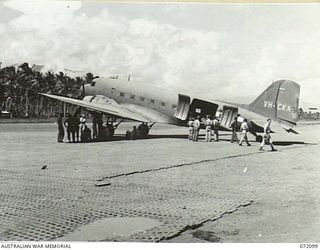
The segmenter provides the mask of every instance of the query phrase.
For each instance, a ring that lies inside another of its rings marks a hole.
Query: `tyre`
[[[259,136],[256,136],[256,142],[260,142],[261,144],[262,140],[262,136],[261,135],[257,135]]]

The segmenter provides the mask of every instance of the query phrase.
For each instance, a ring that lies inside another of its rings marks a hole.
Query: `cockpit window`
[[[135,99],[135,95],[131,95],[130,98],[131,99]]]
[[[165,102],[161,102],[161,105],[164,106],[166,105]]]
[[[120,92],[120,96],[123,97],[125,96],[125,93],[124,92]]]
[[[141,102],[142,101],[145,101],[145,97],[140,97]]]
[[[153,99],[150,100],[151,103],[155,103],[155,100]]]

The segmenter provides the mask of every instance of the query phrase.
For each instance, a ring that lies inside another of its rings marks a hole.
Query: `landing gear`
[[[142,138],[146,138],[149,133],[150,130],[155,123],[153,123],[150,125],[149,125],[145,122],[144,122],[138,126],[138,128],[135,127],[137,126],[134,126],[132,131],[128,130],[126,133],[126,138],[130,140],[140,139]]]
[[[97,141],[107,141],[111,139],[114,135],[116,129],[123,121],[123,119],[121,120],[115,125],[113,124],[115,123],[117,119],[114,117],[107,117],[107,120],[105,124],[103,124],[102,114],[97,112],[93,112],[93,139]]]
[[[257,135],[256,138],[256,142],[257,142],[261,143],[263,139],[261,135]]]
[[[114,123],[115,121],[116,123],[116,118],[110,120],[108,119],[106,124],[106,128],[108,131],[110,137],[114,137],[113,136],[117,127],[124,121],[123,119],[119,121],[115,126]]]
[[[138,126],[138,130],[141,136],[146,136],[148,135],[150,130],[148,125],[146,124],[148,123],[143,123]]]
[[[155,123],[153,123],[149,126],[146,122],[144,122],[138,126],[138,130],[140,134],[140,135],[144,137],[148,135],[150,130]]]

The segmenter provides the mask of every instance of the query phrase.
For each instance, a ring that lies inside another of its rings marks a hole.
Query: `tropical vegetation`
[[[39,94],[42,93],[50,93],[79,99],[83,97],[83,88],[85,84],[91,84],[99,76],[95,76],[91,73],[87,73],[82,76],[71,77],[62,72],[55,73],[50,71],[42,72],[31,67],[30,67],[28,63],[24,63],[18,66],[11,66],[0,68],[0,111],[8,111],[12,117],[48,117],[55,116],[58,112],[62,112],[64,109],[63,103],[45,97]]]

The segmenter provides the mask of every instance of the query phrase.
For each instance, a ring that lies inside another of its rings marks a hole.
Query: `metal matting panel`
[[[158,220],[162,224],[155,228],[126,237],[120,237],[104,240],[133,241],[159,241],[163,239],[172,237],[187,227],[191,227],[210,219],[217,218],[226,212],[233,211],[236,207],[249,203],[245,200],[230,199],[199,192],[181,189],[174,187],[162,187],[139,183],[139,177],[132,178],[132,182],[115,181],[108,187],[95,187],[95,182],[75,177],[56,178],[43,172],[27,171],[21,171],[17,172],[5,170],[0,170],[0,240],[6,241],[53,240],[74,231],[78,228],[103,218],[122,217],[144,217]]]

